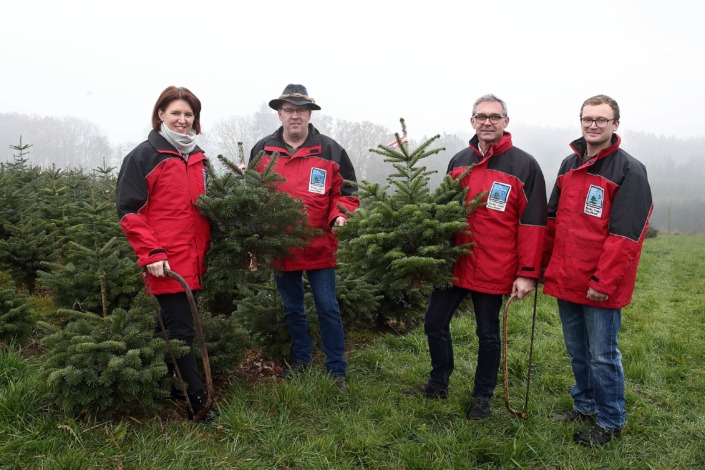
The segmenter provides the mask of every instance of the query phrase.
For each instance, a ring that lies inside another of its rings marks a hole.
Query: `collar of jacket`
[[[477,134],[468,142],[472,150],[479,156],[481,161],[496,155],[502,154],[513,147],[511,133],[505,131],[499,141],[493,144],[489,147],[488,151],[484,156],[479,149],[480,148],[479,141]]]
[[[308,156],[317,155],[322,153],[321,136],[320,132],[310,123],[308,125],[308,134],[304,143],[299,147],[294,155],[289,155],[283,136],[283,127],[281,127],[271,135],[269,137],[265,142],[264,149],[267,152],[277,152],[285,156]]]
[[[604,158],[614,153],[619,149],[621,142],[620,136],[615,133],[612,137],[610,146],[603,149],[598,152],[594,159],[590,159],[591,163]],[[583,137],[581,137],[571,142],[570,146],[573,151],[581,160],[587,149],[587,143]],[[583,161],[583,165],[589,163]]]
[[[184,158],[160,133],[154,130],[151,130],[148,136],[148,140],[157,152],[163,154],[172,154],[180,158]],[[205,155],[203,155],[203,151],[197,145],[193,151],[190,155],[190,157],[200,153],[203,159],[206,159]],[[195,162],[201,159],[194,159]],[[189,157],[189,162],[191,159]]]

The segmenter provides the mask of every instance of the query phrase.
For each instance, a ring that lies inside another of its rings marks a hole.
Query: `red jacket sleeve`
[[[135,152],[126,156],[118,177],[116,191],[117,209],[121,227],[138,258],[138,266],[145,266],[154,262],[167,259],[166,252],[160,243],[154,231],[150,226],[143,212],[147,208],[149,192],[147,178],[140,164]],[[152,171],[161,171],[159,166]]]

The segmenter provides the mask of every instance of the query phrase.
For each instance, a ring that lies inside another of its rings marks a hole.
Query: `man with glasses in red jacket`
[[[322,235],[314,237],[308,245],[300,249],[295,249],[286,257],[277,261],[275,281],[284,305],[284,317],[291,339],[291,362],[284,375],[289,378],[310,366],[312,359],[312,342],[308,332],[308,324],[304,303],[303,273],[306,273],[312,292],[320,326],[322,347],[326,355],[326,371],[334,377],[339,390],[348,392],[344,380],[348,363],[344,358],[344,332],[336,294],[336,253],[338,244],[334,227],[346,225],[347,215],[341,207],[352,213],[359,205],[354,186],[348,183],[356,181],[354,169],[345,149],[333,139],[320,133],[310,122],[312,111],[321,109],[302,84],[288,84],[279,97],[270,101],[269,106],[277,111],[282,126],[273,133],[257,142],[251,151],[250,160],[264,151],[259,170],[265,167],[275,152],[279,154],[274,170],[286,179],[277,188],[304,202],[310,225],[322,231]]]
[[[469,419],[484,419],[490,415],[490,400],[496,387],[501,351],[499,315],[504,295],[515,292],[519,300],[531,292],[539,275],[546,219],[546,189],[543,175],[537,162],[531,155],[513,145],[511,134],[505,131],[509,121],[505,102],[492,94],[479,97],[473,105],[471,122],[476,134],[470,141],[468,147],[457,154],[450,161],[447,173],[456,178],[470,165],[474,165],[471,173],[464,177],[461,184],[469,188],[468,199],[473,199],[478,193],[487,192],[484,206],[480,206],[468,217],[468,226],[472,235],[462,234],[457,237],[457,244],[474,243],[471,254],[462,257],[455,263],[453,284],[450,288],[437,290],[432,293],[425,315],[425,331],[428,341],[432,367],[429,380],[422,388],[405,391],[406,395],[419,395],[432,399],[447,397],[450,376],[454,368],[454,359],[450,328],[451,319],[461,302],[470,294],[477,324],[476,331],[479,344],[471,406],[466,414]]]
[[[573,153],[562,162],[548,205],[548,220],[543,264],[546,265],[544,293],[557,298],[565,343],[576,382],[571,391],[574,404],[571,411],[561,416],[564,421],[592,423],[592,428],[574,433],[574,441],[585,446],[602,445],[621,437],[621,430],[626,422],[623,369],[617,339],[622,317],[622,308],[630,303],[634,287],[639,259],[653,205],[651,192],[644,165],[620,148],[621,140],[616,133],[620,123],[620,111],[616,100],[604,95],[597,95],[586,100],[581,107],[580,118],[582,137],[570,143]]]

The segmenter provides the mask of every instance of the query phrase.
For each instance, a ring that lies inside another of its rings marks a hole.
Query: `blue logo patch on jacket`
[[[487,208],[490,209],[499,211],[504,212],[506,208],[508,197],[511,191],[511,187],[510,185],[498,182],[494,182],[488,195]]]
[[[326,178],[326,170],[321,169],[317,168],[312,168],[311,171],[309,183],[309,192],[320,194],[325,194]]]
[[[604,189],[598,186],[590,185],[590,187],[586,199],[584,209],[585,214],[597,217],[601,217],[602,213],[604,198]]]

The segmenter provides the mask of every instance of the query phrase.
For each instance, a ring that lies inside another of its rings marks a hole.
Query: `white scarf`
[[[168,128],[168,127],[163,121],[161,124],[160,133],[165,139],[187,159],[189,155],[194,149],[196,145],[195,141],[196,137],[195,130],[191,129],[188,134],[177,133]]]

